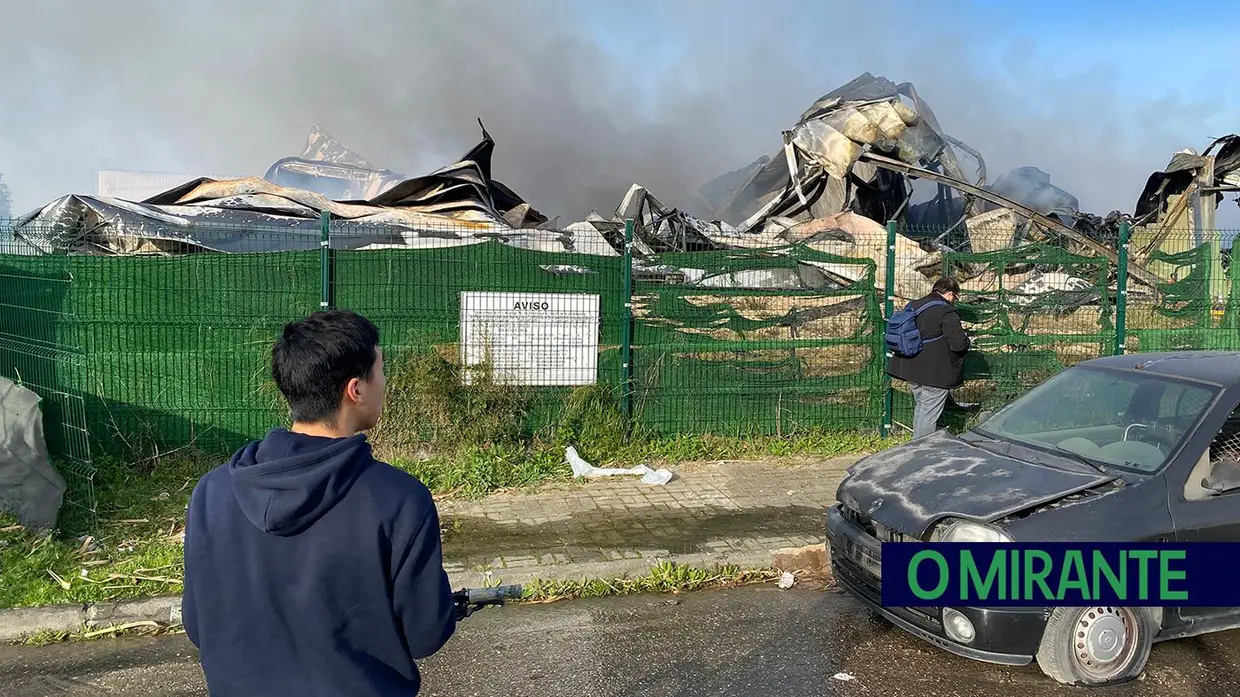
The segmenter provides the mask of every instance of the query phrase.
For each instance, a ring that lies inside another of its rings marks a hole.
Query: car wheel
[[[1048,621],[1037,654],[1037,662],[1045,674],[1062,683],[1087,686],[1111,685],[1133,679],[1143,671],[1148,660],[1157,626],[1153,614],[1146,608],[1099,606],[1080,608],[1056,608]]]

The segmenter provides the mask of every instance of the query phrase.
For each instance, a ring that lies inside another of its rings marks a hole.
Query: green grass
[[[826,458],[879,450],[899,442],[898,438],[884,440],[875,433],[817,431],[789,437],[759,436],[752,437],[703,435],[638,442],[606,450],[587,442],[572,443],[584,459],[597,466],[631,466],[637,464],[672,467],[681,462],[716,460],[747,460],[775,457],[814,456]],[[422,460],[393,459],[393,464],[417,476],[435,493],[462,498],[477,498],[498,490],[529,487],[549,482],[571,481],[571,470],[565,460],[566,443],[537,442],[531,446],[497,445],[488,447],[470,446],[459,449],[453,457],[433,457]]]
[[[612,579],[544,580],[525,585],[521,602],[551,602],[570,599],[617,596],[645,593],[673,593],[760,583],[769,583],[778,579],[781,571],[771,568],[744,568],[733,565],[719,565],[705,568],[681,565],[663,561],[642,576]]]
[[[10,607],[93,602],[181,592],[182,554],[180,539],[186,506],[195,481],[210,466],[195,458],[175,456],[148,463],[97,462],[99,469],[95,480],[100,504],[98,532],[86,539],[68,540],[50,534],[34,535],[15,525],[11,518],[0,518],[0,607]]]

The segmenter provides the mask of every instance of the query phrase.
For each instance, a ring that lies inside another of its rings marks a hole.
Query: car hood
[[[989,522],[1115,480],[1114,476],[1096,472],[1079,472],[1055,468],[995,453],[968,443],[943,430],[922,438],[875,454],[856,463],[840,486],[838,498],[881,525],[920,538],[931,524],[942,517],[959,517],[981,522]]]

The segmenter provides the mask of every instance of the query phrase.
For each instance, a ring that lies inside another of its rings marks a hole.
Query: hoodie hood
[[[280,536],[297,534],[311,525],[334,507],[347,493],[365,467],[372,462],[371,448],[363,433],[347,438],[326,438],[294,433],[285,429],[274,429],[263,440],[250,443],[235,454],[228,466],[233,493],[242,512],[251,523],[264,532]]]

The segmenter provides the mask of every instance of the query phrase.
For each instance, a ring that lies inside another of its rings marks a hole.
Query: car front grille
[[[897,531],[875,522],[868,516],[847,506],[841,506],[845,518],[862,529],[869,535],[882,542],[902,542],[915,541],[915,539]]]
[[[867,596],[874,602],[881,603],[881,583],[871,565],[873,561],[867,559],[864,553],[858,553],[854,547],[845,544],[842,549],[848,566],[856,570],[849,573],[855,583],[860,584],[858,590]],[[844,518],[858,527],[868,535],[881,542],[903,542],[916,541],[917,538],[900,533],[875,522],[866,515],[845,505],[841,505],[840,510]],[[924,629],[937,632],[941,630],[941,622],[938,608],[928,607],[906,607],[901,609],[907,619],[911,620]]]

